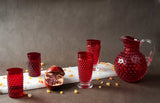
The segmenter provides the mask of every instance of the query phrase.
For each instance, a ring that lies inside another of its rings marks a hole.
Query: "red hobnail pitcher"
[[[147,70],[147,69],[151,62],[154,54],[154,45],[153,48],[150,53],[148,57],[146,57],[141,53],[139,49],[140,45],[144,42],[146,42],[150,44],[151,44],[151,40],[147,39],[145,39],[139,40],[133,37],[129,36],[123,36],[119,39],[124,43],[124,48],[123,52],[122,52],[116,57],[114,62],[115,70],[118,76],[123,80],[129,82],[136,82],[143,78],[143,77],[145,74]]]

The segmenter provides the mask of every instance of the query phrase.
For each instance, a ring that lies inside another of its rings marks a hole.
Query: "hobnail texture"
[[[28,67],[29,72],[29,76],[34,77],[42,75],[41,74],[41,69],[40,71],[41,65],[39,61],[37,62],[36,60],[35,62],[31,61],[33,62],[29,62]]]
[[[93,57],[91,53],[87,52],[78,52],[78,69],[79,77],[80,85],[84,87],[86,86],[87,87],[88,85],[88,88],[91,88],[92,85],[90,83],[92,77],[93,65]]]
[[[8,93],[11,98],[18,98],[23,96],[23,69],[19,68],[11,68],[6,71],[8,71],[7,75],[8,87]]]
[[[40,53],[35,52],[31,52],[27,54],[28,58],[28,64],[29,76],[34,77],[40,76],[41,74],[41,60]]]
[[[93,55],[93,65],[94,69],[93,69],[94,71],[99,61],[100,51],[101,46],[100,45],[101,41],[99,40],[92,39],[88,39],[87,42],[87,52],[91,52]]]
[[[124,45],[124,51],[119,54],[116,58],[114,62],[114,64],[115,70],[118,76],[125,81],[130,82],[136,82],[143,78],[143,76],[144,76],[146,72],[148,67],[147,68],[147,64],[145,56],[139,51],[140,41],[136,39],[135,39],[132,37],[127,36],[123,38],[120,39],[123,41]]]

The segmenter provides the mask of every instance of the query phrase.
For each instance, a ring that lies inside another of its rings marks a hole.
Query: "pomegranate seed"
[[[63,94],[63,91],[60,91],[60,94]]]
[[[32,94],[28,94],[28,97],[31,98],[32,96]]]
[[[111,77],[108,79],[113,80],[113,78]]]
[[[112,65],[111,68],[112,70],[114,67],[114,65]]]
[[[99,78],[95,78],[98,80],[99,80]]]
[[[109,86],[110,86],[110,82],[107,82],[106,85]]]
[[[24,92],[23,95],[27,95],[27,92]]]
[[[42,85],[43,83],[43,81],[41,80]]]
[[[44,66],[44,63],[42,61],[41,66]]]
[[[100,88],[102,88],[102,86],[97,87]]]
[[[0,83],[0,86],[4,85],[2,84],[4,83]]]
[[[103,64],[103,62],[100,62],[100,64]]]
[[[51,91],[49,90],[47,90],[47,93],[51,93]]]
[[[78,90],[75,89],[74,92],[76,94],[78,94]]]
[[[69,76],[69,77],[73,77],[73,74],[72,74],[70,75]]]
[[[116,83],[115,82],[115,86],[118,86],[120,84]]]
[[[28,71],[29,70],[25,70],[26,74]]]
[[[100,84],[103,84],[103,81],[101,81]]]

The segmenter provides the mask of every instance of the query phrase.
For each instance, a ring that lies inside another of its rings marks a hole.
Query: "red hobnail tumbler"
[[[12,98],[18,98],[23,96],[23,69],[19,68],[11,68],[7,69],[7,75],[8,89],[8,95]]]
[[[41,74],[41,59],[40,55],[41,57],[40,53],[34,52],[29,52],[31,53],[27,53],[28,59],[28,64],[29,76],[34,77],[40,76]]]
[[[97,65],[99,61],[100,51],[101,45],[101,41],[100,40],[92,39],[88,39],[87,42],[87,51],[92,53],[93,55],[93,70],[95,71],[97,69]]]
[[[79,79],[80,83],[78,85],[79,88],[88,89],[86,88],[91,88],[94,86],[89,82],[91,82],[93,67],[93,57],[92,53],[83,51],[82,52],[78,52],[78,67]]]

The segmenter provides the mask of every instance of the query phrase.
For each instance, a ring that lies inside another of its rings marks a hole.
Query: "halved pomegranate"
[[[45,81],[44,79],[45,83],[45,84],[47,87],[48,88],[52,90],[54,89],[58,89],[61,85],[63,85],[64,79],[63,75],[64,77],[65,74],[62,68],[60,67],[53,66],[51,67],[46,71],[45,76]]]

